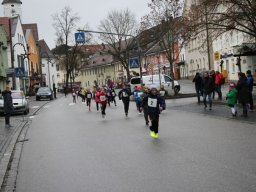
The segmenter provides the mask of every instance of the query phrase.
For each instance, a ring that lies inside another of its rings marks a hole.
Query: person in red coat
[[[99,110],[99,105],[100,101],[99,97],[100,93],[101,93],[99,88],[95,88],[94,93],[94,98],[96,105],[97,113]]]
[[[106,107],[108,102],[108,98],[106,92],[104,88],[102,88],[100,93],[99,98],[101,106],[102,119],[103,118],[105,118],[106,114]]]

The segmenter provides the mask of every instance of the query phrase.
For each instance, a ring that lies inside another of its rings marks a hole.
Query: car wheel
[[[178,87],[174,87],[175,96],[176,94],[177,96],[179,92],[179,88]]]
[[[51,95],[50,100],[53,100],[53,96],[52,97]]]
[[[36,97],[36,101],[40,101],[40,98],[38,97]]]

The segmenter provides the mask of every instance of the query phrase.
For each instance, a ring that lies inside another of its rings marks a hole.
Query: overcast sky
[[[54,48],[55,44],[55,31],[52,25],[52,15],[59,11],[67,5],[71,7],[74,12],[78,14],[81,18],[81,26],[83,26],[87,23],[89,24],[90,28],[96,30],[100,20],[104,19],[109,12],[114,9],[125,9],[127,8],[134,12],[139,23],[140,18],[149,12],[149,9],[146,4],[152,0],[41,0],[43,1],[35,0],[22,0],[23,12],[23,23],[38,23],[39,33],[40,39],[45,39],[48,44],[50,48]]]

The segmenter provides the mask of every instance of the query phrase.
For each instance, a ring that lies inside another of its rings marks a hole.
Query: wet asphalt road
[[[151,139],[142,117],[136,113],[134,103],[131,103],[129,119],[124,117],[122,104],[118,103],[117,108],[113,107],[107,108],[107,119],[102,121],[100,113],[95,112],[94,107],[92,112],[88,112],[85,106],[80,103],[74,105],[70,104],[71,97],[59,99],[49,103],[34,118],[27,135],[29,141],[25,143],[19,167],[19,173],[17,183],[17,192],[68,192],[72,191],[105,192],[223,192],[256,192],[256,126],[254,125],[215,116],[193,113],[188,110],[175,110],[178,106],[191,104],[194,99],[168,100],[168,110],[161,115],[160,124],[160,138],[156,140]]]

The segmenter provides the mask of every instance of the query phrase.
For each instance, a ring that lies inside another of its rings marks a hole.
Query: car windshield
[[[140,84],[141,82],[140,83],[140,78],[132,78],[131,80],[131,84]]]
[[[12,92],[12,94],[11,94],[13,99],[20,99],[24,98],[24,96],[23,92]]]
[[[42,87],[38,89],[38,93],[49,93],[50,91],[51,90],[47,87]]]

